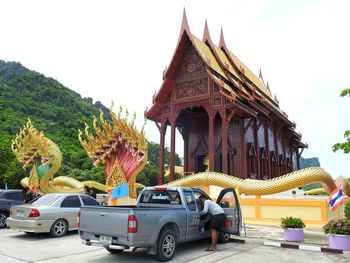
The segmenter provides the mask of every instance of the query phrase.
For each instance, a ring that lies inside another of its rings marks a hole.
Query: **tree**
[[[160,162],[159,157],[160,149],[160,145],[157,143],[152,142],[148,142],[148,161],[144,168],[137,177],[137,182],[143,184],[147,186],[150,186],[157,185],[158,181]],[[169,165],[170,163],[170,153],[168,148],[165,148],[165,165]],[[180,166],[182,165],[181,159],[179,155],[175,152],[175,165]],[[181,178],[181,176],[177,174],[175,174],[175,178],[177,179]],[[167,183],[167,179],[165,177],[164,179],[164,183]]]
[[[350,153],[350,130],[346,130],[344,134],[345,140],[345,142],[341,143],[337,143],[332,146],[334,152],[335,152],[339,150],[343,150],[344,153]],[[340,96],[343,97],[347,96],[347,94],[350,98],[350,89],[346,89],[342,91],[341,92]]]

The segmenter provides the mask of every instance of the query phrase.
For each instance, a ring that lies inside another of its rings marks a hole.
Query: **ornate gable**
[[[206,71],[204,62],[199,55],[195,48],[190,41],[187,41],[183,58],[177,69],[176,73],[174,77],[175,87],[175,99],[180,99],[197,96],[204,95],[208,94],[208,79]]]

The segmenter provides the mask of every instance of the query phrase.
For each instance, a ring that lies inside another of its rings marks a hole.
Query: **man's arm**
[[[205,201],[204,203],[204,207],[202,211],[199,212],[199,215],[203,215],[207,213],[208,213],[209,203],[210,202]]]

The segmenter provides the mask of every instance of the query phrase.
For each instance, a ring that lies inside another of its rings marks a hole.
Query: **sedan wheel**
[[[64,236],[67,232],[68,229],[68,225],[66,221],[62,219],[57,219],[52,226],[50,231],[50,235],[53,237],[60,237]]]
[[[5,213],[0,212],[0,228],[4,228],[6,226],[6,222],[7,216]]]

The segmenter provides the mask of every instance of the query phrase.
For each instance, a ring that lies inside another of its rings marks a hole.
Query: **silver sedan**
[[[78,229],[77,218],[81,206],[96,206],[100,205],[95,199],[87,195],[79,194],[47,194],[27,204],[14,206],[10,209],[10,217],[7,218],[7,224],[8,228],[31,233],[39,233],[48,232],[53,237],[62,237],[69,231]]]

